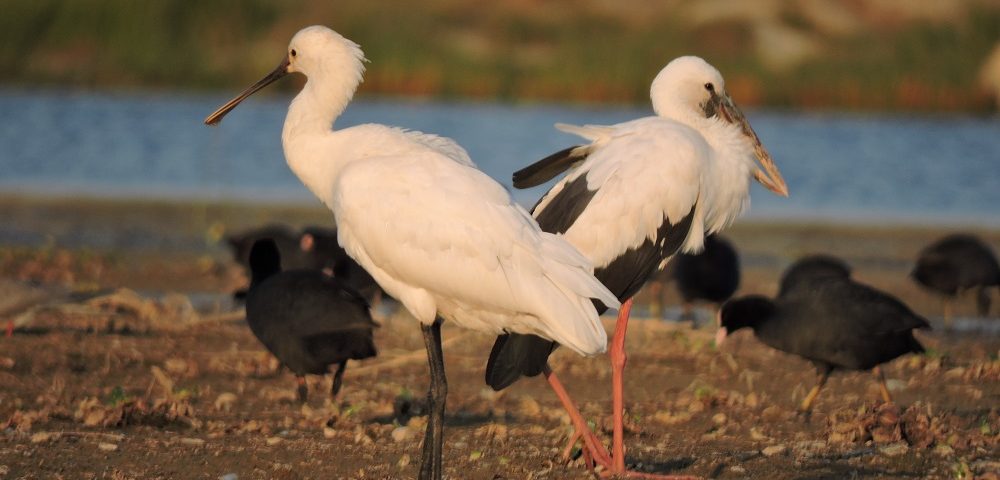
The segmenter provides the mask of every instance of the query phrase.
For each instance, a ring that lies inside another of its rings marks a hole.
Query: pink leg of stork
[[[607,475],[627,478],[668,479],[694,479],[698,477],[652,474],[625,470],[624,427],[623,415],[624,413],[623,372],[628,359],[625,350],[625,340],[632,301],[631,297],[623,303],[619,312],[614,333],[609,350],[612,369],[613,434],[612,451],[613,464]]]
[[[615,330],[609,351],[612,369],[613,432],[612,457],[614,461],[612,471],[614,473],[621,473],[625,471],[625,458],[623,440],[624,423],[623,418],[624,407],[623,392],[623,373],[627,360],[627,356],[625,352],[625,340],[628,321],[633,300],[630,298],[622,304],[616,323]]]
[[[577,439],[582,439],[584,456],[589,468],[593,468],[595,462],[609,469],[611,465],[611,459],[608,455],[607,451],[591,430],[561,383],[547,363],[543,368],[543,373],[567,412],[574,426],[575,431],[563,455],[567,457]]]

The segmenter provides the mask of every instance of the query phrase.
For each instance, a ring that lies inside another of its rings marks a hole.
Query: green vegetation
[[[882,12],[868,2],[830,2],[824,6],[837,11],[815,14],[815,2],[782,2],[746,13],[728,11],[740,2],[534,1],[477,2],[470,0],[344,0],[336,2],[317,0],[214,0],[201,2],[121,0],[6,0],[0,18],[0,84],[36,87],[238,89],[276,65],[290,36],[303,25],[326,24],[361,44],[371,62],[362,92],[527,101],[542,100],[645,102],[652,77],[671,57],[697,53],[712,62],[726,75],[730,91],[739,103],[814,108],[938,110],[987,110],[992,102],[975,84],[980,67],[999,39],[1000,9],[969,0],[950,2],[951,17],[941,20]],[[823,26],[835,13],[850,19],[848,27]],[[926,9],[924,2],[898,2],[899,8]]]

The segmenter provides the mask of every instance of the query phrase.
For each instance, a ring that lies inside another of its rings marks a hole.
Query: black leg
[[[441,343],[441,319],[437,318],[432,325],[421,325],[429,362],[431,381],[428,393],[428,402],[430,407],[422,454],[422,460],[419,475],[420,480],[441,480],[443,471],[442,461],[443,427],[447,387]]]
[[[335,400],[342,386],[342,380],[344,372],[346,368],[347,360],[344,360],[339,364],[337,369],[334,374],[331,389],[331,400]]]
[[[986,317],[988,314],[990,309],[991,301],[989,289],[990,287],[986,286],[982,286],[978,288],[977,301],[977,312],[980,317]]]
[[[297,391],[298,401],[301,403],[306,403],[308,394],[308,389],[306,381],[304,376],[296,376],[297,385],[298,385]]]

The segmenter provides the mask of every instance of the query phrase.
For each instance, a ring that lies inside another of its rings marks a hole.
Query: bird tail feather
[[[564,239],[558,235],[543,233],[541,253],[544,273],[556,291],[542,303],[548,310],[541,319],[545,323],[546,336],[582,355],[593,355],[606,351],[607,334],[591,299],[596,299],[611,308],[619,308],[620,302],[610,291],[593,276],[593,269],[589,261]]]

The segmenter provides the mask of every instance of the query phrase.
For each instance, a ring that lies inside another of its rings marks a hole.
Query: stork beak
[[[753,178],[766,188],[779,195],[788,197],[788,188],[781,174],[770,155],[764,147],[742,112],[733,102],[729,95],[724,93],[721,95],[713,93],[709,104],[715,107],[716,113],[727,122],[739,125],[746,136],[750,138],[759,167],[754,168]],[[710,108],[706,108],[706,113],[711,113]]]
[[[289,72],[289,61],[287,55],[284,60],[271,72],[239,94],[239,95],[220,107],[203,120],[206,125],[217,125],[222,119],[227,114],[232,110],[240,103],[251,95],[284,76]]]

